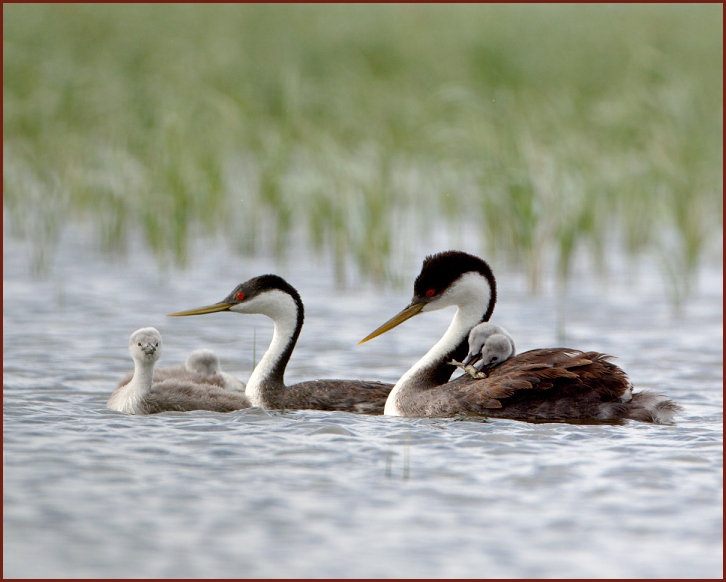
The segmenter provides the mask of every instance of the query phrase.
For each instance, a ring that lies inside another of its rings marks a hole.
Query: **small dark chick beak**
[[[481,359],[481,353],[477,353],[475,354],[469,353],[462,362],[463,365],[466,365],[470,363],[473,365]]]

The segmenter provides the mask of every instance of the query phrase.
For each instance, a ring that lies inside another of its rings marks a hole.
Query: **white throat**
[[[418,391],[433,388],[417,380],[421,373],[441,364],[443,358],[458,346],[468,335],[471,329],[480,322],[489,305],[491,291],[488,281],[478,273],[469,272],[461,276],[441,298],[427,305],[421,312],[433,311],[454,305],[458,307],[450,326],[440,340],[415,364],[400,378],[387,398],[384,410],[384,415],[404,416],[399,403],[404,389],[415,386]]]
[[[266,382],[274,368],[282,356],[297,326],[297,306],[294,300],[290,295],[279,290],[274,290],[264,293],[242,304],[236,306],[230,309],[240,313],[253,313],[266,315],[272,319],[274,324],[273,336],[270,345],[262,358],[253,371],[246,386],[245,394],[253,406],[263,407],[263,392]]]
[[[135,368],[133,376],[130,382],[116,391],[110,398],[107,404],[107,408],[130,414],[137,414],[141,403],[148,395],[151,389],[155,364],[155,361],[145,361],[141,358],[134,358]]]

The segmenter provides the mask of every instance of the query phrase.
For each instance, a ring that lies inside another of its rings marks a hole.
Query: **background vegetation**
[[[549,256],[565,283],[575,251],[583,250],[602,266],[605,249],[615,245],[631,256],[651,252],[661,264],[676,306],[688,295],[696,269],[710,247],[722,251],[723,5],[689,5],[199,5],[3,4],[4,118],[3,176],[5,225],[12,235],[33,238],[35,268],[44,269],[65,226],[90,217],[97,226],[99,245],[110,251],[122,251],[131,233],[142,231],[149,246],[164,263],[183,264],[192,237],[217,236],[246,254],[266,248],[282,254],[300,237],[310,249],[330,252],[341,280],[350,266],[376,281],[389,281],[392,249],[428,233],[442,221],[451,228],[471,223],[482,237],[483,252],[500,254],[526,271],[535,290]]]

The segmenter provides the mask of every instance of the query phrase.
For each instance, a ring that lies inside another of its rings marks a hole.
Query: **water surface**
[[[285,381],[332,377],[395,381],[442,334],[454,312],[449,310],[421,316],[360,347],[355,343],[407,304],[420,261],[403,266],[406,289],[385,292],[364,284],[337,291],[326,263],[308,258],[280,265],[266,259],[243,259],[212,246],[196,254],[188,271],[162,272],[148,255],[133,249],[126,261],[107,262],[76,241],[62,243],[50,278],[35,278],[27,273],[28,246],[6,238],[4,248],[4,577],[720,577],[722,573],[722,281],[720,268],[702,270],[698,294],[679,319],[672,316],[656,270],[646,264],[614,274],[607,282],[574,276],[567,300],[567,346],[613,353],[638,387],[662,391],[686,408],[674,427],[627,422],[622,425],[536,424],[503,420],[403,419],[314,411],[274,412],[252,409],[225,414],[202,411],[134,417],[107,410],[104,405],[116,381],[131,368],[127,338],[137,327],[156,326],[166,342],[161,365],[181,363],[193,348],[211,347],[220,355],[224,369],[246,379],[271,338],[271,324],[265,317],[221,314],[190,318],[167,318],[164,314],[220,301],[238,282],[266,272],[278,272],[300,290],[308,312]],[[549,290],[537,298],[526,294],[524,278],[495,265],[500,298],[493,320],[511,331],[520,350],[557,344],[555,302]]]

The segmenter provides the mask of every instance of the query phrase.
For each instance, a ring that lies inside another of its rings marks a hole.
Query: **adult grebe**
[[[449,251],[427,257],[414,284],[414,296],[409,306],[361,341],[365,342],[389,330],[417,314],[456,305],[458,309],[446,333],[396,384],[386,403],[384,414],[402,416],[446,416],[463,413],[524,420],[556,421],[569,420],[595,420],[608,421],[627,419],[658,423],[670,423],[681,407],[660,395],[645,391],[634,393],[625,372],[608,361],[607,355],[564,348],[537,349],[519,354],[492,369],[487,378],[476,379],[466,374],[448,383],[453,366],[449,366],[448,375],[440,382],[442,364],[465,357],[467,350],[467,335],[475,325],[490,318],[496,299],[496,283],[489,265],[480,258],[458,251]]]
[[[222,412],[227,412],[250,407],[249,401],[244,394],[228,390],[218,385],[192,381],[189,376],[175,377],[167,370],[168,377],[162,380],[154,381],[154,368],[161,355],[162,342],[160,333],[154,327],[140,328],[132,334],[129,341],[129,350],[135,364],[135,370],[130,380],[125,379],[116,387],[107,403],[109,409],[132,414],[150,414],[168,411],[208,410]]]
[[[516,352],[514,341],[510,334],[503,328],[489,322],[483,322],[473,327],[468,336],[469,352],[463,362],[452,361],[456,366],[461,368],[470,375],[476,378],[487,377],[490,369],[500,364],[513,356]]]
[[[212,381],[211,383],[219,384],[226,389],[244,392],[246,387],[245,384],[234,376],[221,370],[220,360],[216,353],[209,349],[199,349],[191,353],[188,357],[185,363],[185,369],[190,372],[200,374],[207,379]]]
[[[352,380],[319,380],[302,382],[291,386],[285,386],[284,381],[285,370],[302,328],[304,317],[304,308],[298,292],[280,276],[270,274],[257,277],[239,285],[222,302],[209,306],[171,314],[169,316],[182,316],[199,315],[218,312],[229,312],[266,315],[274,321],[274,331],[270,345],[248,380],[245,393],[253,405],[269,409],[303,409],[334,410],[373,414],[381,414],[393,385],[384,383]]]

